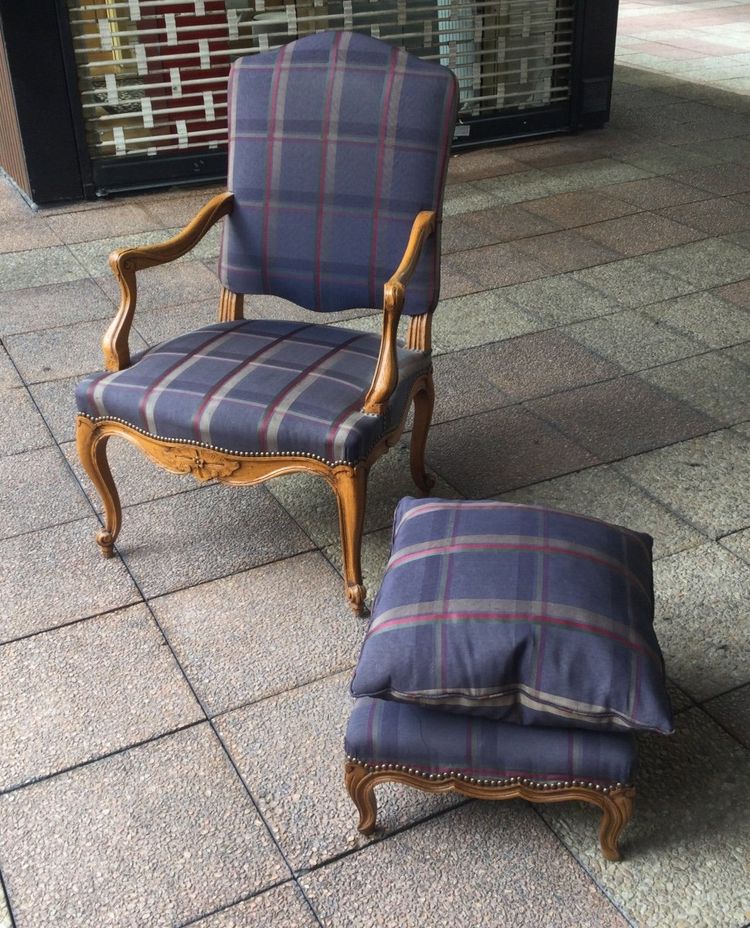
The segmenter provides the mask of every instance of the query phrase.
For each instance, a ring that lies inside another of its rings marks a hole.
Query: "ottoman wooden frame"
[[[389,764],[369,766],[353,758],[347,758],[345,769],[345,785],[359,813],[359,831],[367,836],[376,830],[377,804],[374,789],[376,785],[388,782],[404,784],[429,793],[443,793],[454,792],[471,798],[487,800],[502,800],[518,798],[537,803],[552,803],[576,800],[593,804],[602,810],[599,832],[599,838],[602,854],[607,860],[616,861],[621,859],[618,843],[621,832],[631,818],[635,793],[634,787],[618,783],[610,786],[602,786],[578,780],[559,782],[539,782],[521,778],[494,780],[465,776],[459,773],[425,774],[413,769]]]

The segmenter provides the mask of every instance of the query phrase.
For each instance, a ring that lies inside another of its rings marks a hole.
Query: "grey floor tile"
[[[339,544],[339,531],[336,501],[333,492],[326,482],[314,475],[300,473],[275,479],[267,484],[271,493],[319,547],[331,544]],[[419,494],[412,480],[409,463],[409,437],[407,436],[376,462],[369,473],[364,530],[368,532],[391,526],[396,503],[404,496]],[[431,494],[446,498],[455,497],[455,490],[439,478]],[[433,429],[428,437],[426,456],[427,470],[432,471]]]
[[[517,406],[497,410],[438,425],[430,431],[429,457],[436,470],[463,494],[479,498],[496,494],[584,468],[598,463],[597,459],[578,444],[545,425],[541,420]]]
[[[460,152],[449,159],[448,170],[448,181],[449,185],[455,182],[476,180],[484,178],[516,173],[527,169],[524,165],[501,149],[495,148],[490,148],[469,152]]]
[[[750,755],[697,708],[677,715],[677,735],[667,738],[652,736],[641,739],[641,758],[634,817],[620,839],[625,861],[613,864],[603,860],[590,836],[597,815],[579,803],[542,806],[544,816],[589,872],[636,925],[646,928],[740,928],[747,919],[746,870],[750,830],[750,808],[744,799],[750,786]]]
[[[445,217],[458,216],[462,214],[488,208],[496,204],[499,200],[495,196],[474,186],[468,182],[456,182],[447,186],[443,205],[443,212]],[[507,202],[514,202],[512,199]]]
[[[750,168],[744,163],[727,163],[717,166],[713,166],[690,171],[686,171],[675,175],[675,179],[696,187],[707,190],[714,194],[723,196],[750,191]]]
[[[343,784],[345,728],[354,702],[348,691],[351,673],[346,672],[222,716],[217,721],[218,729],[250,791],[294,870],[298,872],[373,841],[357,832],[357,812]],[[451,806],[456,799],[430,796],[404,787],[385,787],[380,794],[379,824],[384,832],[390,832]],[[276,771],[273,777],[268,776],[269,769]]]
[[[600,191],[605,195],[626,202],[645,210],[650,210],[707,199],[708,195],[706,191],[666,177],[656,177],[648,179],[632,181],[609,186]]]
[[[558,224],[536,215],[518,204],[493,208],[446,218],[442,227],[442,252],[446,255],[451,253],[498,243],[511,241],[559,229]]]
[[[725,240],[711,238],[702,241],[672,248],[642,258],[643,263],[652,271],[667,273],[693,284],[695,288],[711,288],[743,279],[750,276],[750,252]]]
[[[499,498],[506,501],[548,505],[556,508],[584,514],[650,534],[654,539],[654,557],[659,558],[705,543],[705,537],[634,484],[620,476],[611,466],[602,466],[567,475],[505,494]]]
[[[98,369],[102,364],[101,340],[108,326],[104,319],[77,323],[71,325],[9,336],[5,338],[5,346],[26,382],[39,382],[82,375],[89,371]],[[137,334],[131,331],[129,342],[132,352],[143,350],[148,346]]]
[[[750,340],[750,313],[710,292],[699,292],[652,305],[643,311],[654,320],[697,340],[708,347],[719,348]]]
[[[525,209],[566,228],[582,226],[615,218],[637,211],[638,207],[620,200],[606,196],[597,191],[577,191],[577,192],[557,194],[526,204]]]
[[[115,250],[164,242],[178,231],[177,227],[161,228],[156,227],[148,231],[124,231],[110,235],[99,236],[92,240],[82,240],[69,246],[70,251],[92,277],[108,276],[114,282],[108,263],[109,254]],[[87,228],[91,222],[91,217],[87,216],[85,222]],[[101,222],[94,216],[94,222]],[[146,276],[141,273],[138,278]]]
[[[137,312],[134,319],[135,330],[148,345],[154,345],[179,336],[217,321],[218,300],[214,298],[201,301]]]
[[[300,882],[323,923],[351,928],[404,928],[408,926],[435,928],[445,925],[512,925],[517,928],[624,928],[628,924],[550,834],[530,807],[512,803],[474,803],[454,810],[303,877]],[[592,821],[587,838],[596,847],[596,829]],[[388,886],[388,892],[372,892],[372,886]]]
[[[497,370],[500,345],[513,344],[513,340],[466,350],[437,355],[434,360],[434,374],[436,397],[432,422],[436,423],[495,408],[509,402],[508,396],[493,382]]]
[[[6,795],[0,799],[0,861],[18,928],[43,928],[71,924],[84,928],[181,923],[285,878],[289,873],[240,782],[207,724],[184,731]]]
[[[77,243],[102,239],[114,236],[129,236],[148,231],[162,229],[163,223],[137,203],[124,202],[104,209],[89,211],[83,222],[79,213],[59,213],[47,215],[46,220],[52,230],[66,243]]]
[[[89,275],[86,269],[64,245],[0,254],[0,290],[12,290],[58,283],[84,278]]]
[[[720,540],[722,545],[749,564],[750,564],[750,527],[741,531],[724,536]]]
[[[745,309],[750,309],[750,275],[748,278],[726,286],[715,291],[718,296],[735,304]]]
[[[76,414],[75,391],[76,385],[82,376],[69,377],[30,385],[29,390],[34,402],[41,413],[44,421],[57,442],[73,441],[75,437]]]
[[[23,382],[4,348],[0,343],[0,393],[4,394],[8,391],[14,390],[23,386]]]
[[[715,421],[645,383],[637,377],[631,376],[582,387],[568,392],[528,402],[528,408],[555,426],[598,458],[601,464],[686,439],[716,429]]]
[[[749,375],[747,369],[733,357],[731,348],[723,351],[708,353],[644,372],[641,377],[667,393],[680,399],[722,424],[730,425],[750,417],[750,392],[748,388]]]
[[[309,553],[152,600],[152,606],[189,679],[211,715],[246,703],[262,699],[353,666],[361,643],[363,624],[353,616],[344,598],[342,579],[319,553]]]
[[[210,271],[200,260],[181,260],[181,261],[148,269],[138,274],[138,310],[153,309],[160,306],[193,303],[203,299],[214,298],[218,303],[220,288],[215,272]],[[106,275],[106,261],[97,272],[96,281],[111,298],[118,299],[119,292],[115,279],[110,275]]]
[[[546,326],[563,324],[581,319],[600,316],[620,310],[622,305],[605,293],[579,282],[570,274],[552,276],[506,288],[502,291],[503,297],[519,307],[526,313],[537,319]]]
[[[259,895],[193,923],[196,928],[259,928],[316,928],[319,924],[296,884],[290,882],[268,890]]]
[[[505,288],[441,301],[437,308],[433,324],[433,350],[435,354],[475,347],[534,331],[539,328],[539,323],[510,300]]]
[[[0,253],[17,252],[61,245],[62,241],[45,220],[37,215],[33,218],[8,221],[0,208]]]
[[[554,180],[554,192],[573,191],[642,180],[651,176],[649,172],[635,166],[608,158],[600,158],[595,160],[565,165],[545,167],[543,172]]]
[[[145,606],[139,605],[0,647],[0,724],[3,730],[3,751],[0,757],[0,789],[7,789],[143,741],[203,718],[200,708]]]
[[[526,202],[560,191],[553,178],[536,169],[531,169],[521,173],[477,181],[468,185],[477,193],[489,198],[488,206]]]
[[[602,266],[574,272],[572,276],[575,280],[600,291],[609,299],[617,302],[626,307],[633,308],[671,298],[699,288],[661,268],[654,269],[645,264],[649,256],[637,259],[627,259]]]
[[[750,680],[746,657],[750,643],[750,624],[747,620],[750,597],[750,567],[717,544],[708,544],[664,558],[655,565],[656,613],[655,628],[664,653],[668,672],[678,685],[697,700],[704,700]]]
[[[662,215],[677,222],[685,224],[708,234],[717,235],[750,230],[750,205],[739,202],[727,197],[719,197],[696,203],[670,207],[662,211]]]
[[[123,506],[130,506],[164,497],[196,490],[202,486],[189,476],[173,474],[156,465],[135,446],[126,440],[114,437],[107,443],[107,454],[111,469]],[[102,512],[101,500],[80,463],[75,442],[67,442],[60,446],[62,450],[97,512]]]
[[[101,556],[93,538],[101,526],[92,518],[0,541],[0,600],[3,604],[4,621],[0,630],[0,641],[7,641],[130,604],[138,601],[141,597],[119,558],[106,559]]]
[[[580,230],[580,234],[623,256],[632,257],[669,247],[694,241],[703,237],[703,233],[682,224],[648,211],[607,221],[587,226]]]
[[[634,372],[696,354],[704,350],[698,342],[689,337],[685,337],[634,310],[626,310],[619,313],[572,324],[563,329],[564,333],[628,372]]]
[[[715,538],[750,526],[750,461],[745,440],[726,429],[620,462],[616,467],[674,510],[687,518],[702,531]]]
[[[52,444],[52,437],[36,407],[25,388],[17,387],[3,392],[2,396],[3,414],[0,418],[0,457],[14,454],[44,447]]]
[[[549,275],[553,271],[547,265],[538,260],[527,255],[523,249],[523,244],[526,240],[515,242],[503,243],[453,254],[446,257],[443,262],[444,266],[458,272],[475,283],[474,289],[478,291],[507,286]]]
[[[90,514],[90,507],[57,448],[49,447],[0,458],[0,539],[27,532],[35,532],[63,523],[80,519]]]
[[[130,570],[147,598],[224,576],[301,552],[314,546],[263,487],[240,487],[212,486],[126,508],[123,514],[123,528],[117,544]]]
[[[538,261],[558,274],[582,268],[605,264],[621,257],[619,252],[591,241],[577,230],[564,230],[539,235],[518,241],[518,248],[524,254]]]
[[[4,891],[2,886],[0,884],[0,928],[14,928]]]
[[[0,292],[0,334],[7,335],[51,328],[93,319],[114,319],[116,305],[90,278]],[[107,323],[102,323],[102,335]]]
[[[702,707],[731,734],[746,747],[750,749],[750,683],[708,701]]]
[[[593,354],[559,331],[548,330],[523,336],[505,341],[494,346],[491,379],[508,397],[510,401],[517,402],[616,377],[622,372],[618,367]]]

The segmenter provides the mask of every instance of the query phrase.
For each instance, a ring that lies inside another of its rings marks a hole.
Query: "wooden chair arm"
[[[139,247],[119,249],[112,252],[109,257],[109,264],[119,284],[120,292],[120,302],[118,310],[102,341],[106,369],[113,371],[122,370],[130,365],[128,339],[137,300],[136,272],[145,268],[170,262],[180,258],[192,249],[218,221],[232,211],[234,196],[230,193],[222,193],[212,198],[198,213],[188,225],[173,237],[163,242]]]
[[[405,252],[398,268],[384,286],[383,325],[379,355],[373,379],[363,406],[363,412],[381,415],[386,411],[388,402],[398,382],[398,368],[396,346],[398,326],[405,301],[406,287],[417,267],[424,243],[435,230],[437,218],[435,211],[422,211],[415,218]]]

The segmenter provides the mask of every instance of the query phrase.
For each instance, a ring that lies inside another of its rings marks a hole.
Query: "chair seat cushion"
[[[597,520],[542,507],[489,501],[417,500],[406,498],[397,507],[391,555],[352,684],[352,694],[412,702],[526,724],[614,729],[672,730],[671,706],[665,687],[663,660],[653,628],[651,537]]]
[[[424,775],[458,774],[490,781],[518,778],[544,783],[584,782],[606,786],[632,783],[636,756],[635,738],[629,733],[600,732],[569,728],[531,727],[483,718],[442,712],[429,708],[369,698],[357,699],[347,727],[345,750],[349,757],[367,766],[384,764],[407,768]]]
[[[210,325],[152,348],[140,356],[128,369],[113,373],[98,373],[82,381],[75,392],[79,411],[92,418],[115,418],[157,438],[186,440],[231,452],[253,454],[293,453],[320,458],[329,463],[356,463],[366,457],[376,443],[400,422],[415,379],[429,369],[429,358],[425,353],[398,348],[399,382],[384,417],[360,412],[374,372],[381,337],[340,327],[280,321],[241,320]]]

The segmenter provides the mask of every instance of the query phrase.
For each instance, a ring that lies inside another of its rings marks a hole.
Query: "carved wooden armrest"
[[[398,369],[396,347],[397,330],[405,300],[406,286],[416,270],[424,243],[435,230],[437,219],[436,213],[432,211],[422,211],[415,218],[404,255],[398,268],[384,286],[383,325],[379,355],[373,379],[364,401],[363,412],[381,415],[386,411],[388,401],[398,382]]]
[[[119,284],[121,297],[118,310],[102,341],[106,370],[118,371],[128,367],[130,363],[128,340],[137,299],[136,272],[142,269],[174,261],[189,252],[205,235],[216,222],[231,212],[234,200],[232,193],[222,193],[212,198],[198,213],[190,223],[175,236],[163,242],[139,247],[119,249],[112,252],[109,257],[109,264]]]

